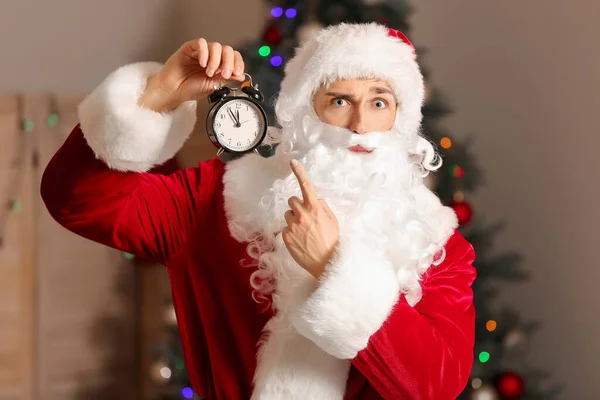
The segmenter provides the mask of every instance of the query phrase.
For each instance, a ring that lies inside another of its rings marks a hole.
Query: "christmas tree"
[[[452,111],[448,102],[439,90],[428,84],[424,109],[423,132],[436,146],[444,161],[442,169],[428,177],[428,186],[437,193],[443,202],[454,209],[458,217],[461,232],[473,245],[477,254],[475,265],[479,275],[473,286],[477,313],[474,363],[470,380],[460,399],[551,399],[559,393],[559,387],[547,387],[547,373],[528,364],[525,356],[529,341],[538,324],[523,320],[515,310],[499,307],[495,299],[500,283],[522,281],[529,276],[520,266],[521,258],[517,253],[492,254],[493,236],[502,228],[502,224],[488,225],[476,217],[468,196],[482,184],[482,175],[476,164],[475,158],[469,151],[469,143],[460,143],[441,125],[441,119]],[[245,45],[241,50],[249,72],[265,96],[265,107],[271,123],[275,122],[273,108],[284,72],[284,65],[294,54],[294,49],[311,35],[323,27],[342,22],[378,22],[401,31],[410,37],[409,17],[413,10],[407,1],[399,0],[287,0],[269,2],[269,13],[262,37],[256,41]],[[426,49],[417,47],[417,54],[426,82],[431,74],[422,61]]]
[[[160,389],[160,395],[159,400],[174,400],[189,399],[200,400],[201,398],[194,393],[185,368],[185,364],[181,342],[179,335],[175,313],[173,305],[170,299],[165,299],[163,312],[164,330],[164,341],[157,344],[155,351],[156,360],[151,369],[150,373],[155,381],[165,383]]]

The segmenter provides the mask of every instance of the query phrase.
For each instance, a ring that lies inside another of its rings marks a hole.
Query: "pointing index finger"
[[[317,205],[317,196],[312,183],[306,171],[301,163],[296,160],[292,160],[291,163],[292,170],[298,181],[302,192],[303,200],[305,204],[310,204]]]

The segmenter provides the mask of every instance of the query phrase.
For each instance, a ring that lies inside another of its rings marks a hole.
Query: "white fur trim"
[[[287,317],[282,314],[271,319],[265,327],[268,333],[267,339],[261,344],[258,356],[258,363],[254,379],[254,389],[251,400],[304,400],[308,399],[325,400],[342,400],[344,396],[348,374],[350,367],[350,361],[333,357],[321,349],[314,343],[300,334],[291,326]]]
[[[389,36],[387,27],[376,23],[362,24],[351,24],[343,23],[323,29],[300,47],[293,58],[285,66],[285,77],[282,82],[280,95],[278,99],[278,108],[282,110],[294,110],[311,105],[313,96],[320,86],[338,80],[364,78],[377,78],[388,82],[394,90],[399,103],[396,125],[405,131],[413,131],[418,128],[422,119],[421,108],[424,102],[424,80],[412,47],[399,38]]]
[[[369,339],[381,326],[390,314],[399,296],[399,283],[392,264],[388,261],[376,258],[369,249],[359,243],[341,241],[336,254],[321,280],[321,284],[305,303],[292,313],[291,319],[293,324],[300,333],[311,340],[328,353],[339,359],[353,359],[356,354],[367,346]]]
[[[160,113],[138,105],[138,100],[145,88],[149,77],[161,70],[162,64],[154,62],[141,62],[123,66],[112,73],[91,93],[83,101],[78,108],[79,121],[85,138],[97,157],[105,162],[110,168],[123,171],[143,172],[172,158],[182,146],[192,131],[196,121],[196,101],[185,102],[170,113]]]

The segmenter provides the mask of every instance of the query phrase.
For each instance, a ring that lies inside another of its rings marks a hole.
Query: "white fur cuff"
[[[146,87],[148,77],[159,72],[162,64],[154,62],[141,62],[123,66],[109,75],[100,86],[87,96],[79,106],[78,111],[80,125],[87,142],[98,158],[103,160],[110,168],[123,171],[143,172],[172,158],[182,146],[192,131],[196,121],[196,101],[187,101],[170,113],[160,113],[140,106],[136,103]]]
[[[293,324],[299,332],[330,354],[341,359],[351,359],[367,346],[370,337],[379,329],[390,314],[398,298],[399,292],[399,283],[391,263],[375,256],[372,251],[361,244],[353,244],[340,242],[338,251],[321,280],[321,284],[305,303],[292,313],[291,318]]]

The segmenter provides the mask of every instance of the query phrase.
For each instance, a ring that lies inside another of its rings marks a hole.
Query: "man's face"
[[[396,117],[397,107],[397,102],[390,86],[383,81],[376,79],[355,79],[336,81],[327,88],[323,84],[316,94],[313,101],[315,111],[322,122],[347,129],[359,134],[375,131],[387,131],[392,129]]]

